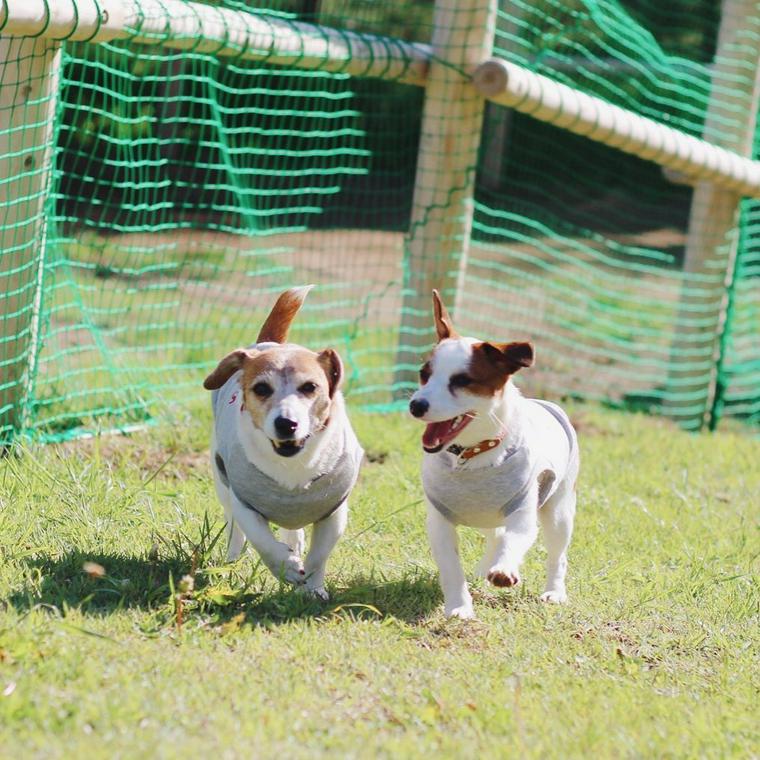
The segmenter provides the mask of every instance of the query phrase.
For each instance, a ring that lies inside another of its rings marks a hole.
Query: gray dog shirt
[[[423,461],[423,483],[425,494],[432,505],[451,522],[478,528],[495,528],[504,524],[504,518],[523,504],[525,497],[534,482],[538,482],[538,507],[542,506],[556,491],[566,477],[575,478],[578,466],[578,446],[575,432],[565,412],[557,404],[537,399],[525,399],[526,429],[530,431],[530,436],[516,447],[507,449],[503,458],[490,467],[469,468],[456,466],[451,457],[443,452],[425,455]]]
[[[304,486],[289,489],[259,470],[247,457],[237,434],[237,418],[242,412],[242,394],[238,378],[239,373],[235,373],[222,388],[211,393],[215,421],[216,447],[214,463],[223,484],[231,489],[235,495],[244,505],[260,514],[266,519],[286,529],[297,529],[324,519],[334,512],[348,496],[357,479],[363,452],[349,426],[344,427],[341,453],[330,471],[318,474]]]

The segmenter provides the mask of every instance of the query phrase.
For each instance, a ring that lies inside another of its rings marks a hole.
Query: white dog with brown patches
[[[260,331],[256,344],[230,352],[204,382],[205,389],[212,390],[214,421],[211,456],[216,491],[225,511],[229,541],[228,560],[237,559],[247,538],[272,573],[326,601],[328,597],[324,584],[327,559],[345,529],[347,518],[347,499],[357,479],[363,454],[347,416],[340,387],[343,375],[342,361],[332,348],[317,353],[286,341],[290,325],[312,286],[288,290],[280,296]],[[303,559],[306,525],[313,525],[309,551]],[[282,542],[274,536],[269,523],[280,525]]]
[[[422,439],[424,454],[422,474],[428,508],[427,527],[433,555],[439,569],[447,617],[474,618],[472,601],[458,555],[457,525],[479,528],[486,537],[485,553],[476,571],[497,587],[514,586],[520,582],[519,568],[528,549],[534,544],[540,520],[547,550],[547,581],[542,600],[560,603],[566,601],[567,550],[572,533],[576,502],[575,484],[579,468],[579,452],[575,432],[562,408],[547,401],[523,398],[510,379],[515,372],[533,364],[533,348],[528,342],[491,343],[458,336],[437,291],[433,291],[435,325],[439,342],[420,372],[421,385],[410,401],[410,414],[427,423]]]

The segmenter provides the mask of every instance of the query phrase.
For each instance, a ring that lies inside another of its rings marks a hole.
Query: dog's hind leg
[[[279,528],[278,532],[280,540],[291,548],[293,553],[301,557],[304,555],[305,545],[305,533],[303,529],[291,530],[283,528]]]
[[[228,517],[227,528],[228,543],[227,558],[227,562],[233,562],[239,558],[244,548],[246,540],[244,534],[231,516]]]
[[[544,540],[547,551],[546,570],[547,574],[545,590],[541,597],[542,602],[564,603],[567,599],[565,580],[567,569],[567,551],[572,535],[576,505],[576,495],[573,483],[566,483],[539,509],[539,518],[544,536]]]
[[[245,536],[236,523],[232,514],[231,501],[229,489],[221,480],[216,463],[212,456],[212,470],[215,488],[218,497],[223,507],[226,521],[226,532],[228,540],[227,561],[232,562],[238,559],[244,547],[246,541]]]

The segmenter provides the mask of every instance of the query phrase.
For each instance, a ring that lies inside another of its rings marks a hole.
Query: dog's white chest
[[[324,519],[344,502],[356,482],[363,453],[349,426],[342,427],[341,444],[327,470],[317,473],[302,485],[290,488],[270,477],[250,460],[238,435],[238,418],[241,413],[241,401],[237,380],[233,376],[222,389],[212,394],[215,434],[214,466],[223,485],[232,490],[238,500],[270,521],[287,529],[298,529]]]
[[[496,466],[473,469],[451,467],[446,456],[439,455],[426,455],[423,461],[423,485],[426,496],[433,506],[453,523],[480,528],[495,528],[504,524],[505,517],[518,507],[537,475],[534,470],[526,449],[522,448],[507,455],[503,462]]]
[[[453,523],[487,529],[499,527],[510,513],[523,505],[529,493],[535,494],[535,507],[540,507],[551,497],[568,472],[572,461],[578,457],[575,433],[567,416],[561,408],[549,402],[526,399],[526,418],[530,427],[525,440],[517,449],[507,451],[505,456],[497,465],[475,468],[452,466],[448,456],[441,454],[426,455],[423,460],[422,475],[424,491],[428,499],[437,510]]]

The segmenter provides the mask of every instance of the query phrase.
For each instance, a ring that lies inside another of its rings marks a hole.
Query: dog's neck
[[[502,393],[492,399],[491,405],[487,412],[478,414],[454,441],[457,446],[466,448],[476,446],[482,442],[500,439],[500,443],[490,450],[468,460],[468,467],[489,466],[503,456],[505,451],[519,448],[523,441],[522,407],[524,400],[518,388],[509,380],[505,386]],[[455,460],[459,457],[450,454]]]
[[[304,487],[320,474],[331,471],[343,452],[345,441],[343,433],[346,424],[344,399],[338,390],[332,400],[329,421],[325,427],[312,433],[301,451],[293,457],[283,457],[275,452],[268,437],[254,425],[248,414],[241,414],[238,419],[238,435],[247,459],[259,470],[286,488],[292,489]]]

